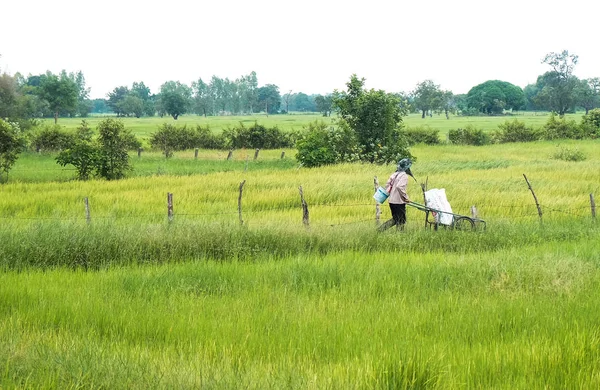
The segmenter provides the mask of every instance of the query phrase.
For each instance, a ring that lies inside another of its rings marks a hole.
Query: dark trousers
[[[389,204],[392,215],[392,219],[387,221],[378,228],[379,231],[383,231],[393,226],[397,226],[397,229],[402,229],[404,224],[406,223],[406,204],[393,204],[391,203]]]

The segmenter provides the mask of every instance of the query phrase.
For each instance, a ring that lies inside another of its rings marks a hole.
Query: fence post
[[[198,158],[198,154],[199,150],[198,148],[195,148],[194,157],[196,159]]]
[[[141,158],[141,154],[143,149],[141,148],[142,147],[138,148],[138,158]]]
[[[244,180],[240,183],[239,188],[238,207],[238,209],[240,225],[243,226],[242,209],[242,199],[243,187],[246,181],[247,180]]]
[[[542,222],[542,210],[540,206],[537,198],[532,187],[525,174],[523,174],[523,175],[530,190],[532,194],[537,208],[540,221],[541,224]]]
[[[471,215],[473,219],[476,219],[478,217],[478,213],[477,209],[475,205],[472,205],[471,208]]]
[[[425,206],[427,206],[427,202],[425,194],[426,190],[427,192],[428,184],[428,175],[426,178],[426,182],[424,183],[420,183],[423,195],[423,201]],[[425,229],[426,227],[427,229],[429,212],[427,212],[429,211],[425,212]]]
[[[593,193],[590,193],[590,202],[592,218],[595,222],[596,218],[596,208],[595,201]]]
[[[245,167],[244,171],[247,171],[248,165],[249,157],[247,154],[246,158]]]
[[[379,226],[380,224],[380,219],[381,211],[379,202],[376,201],[376,209],[375,207],[376,213],[376,226]],[[378,187],[379,189],[379,184],[377,176],[374,176],[374,188],[377,193]]]
[[[90,212],[89,203],[88,197],[85,197],[84,200],[85,208],[86,220],[88,224],[91,222],[91,216]]]
[[[233,152],[232,148],[231,150],[230,148],[227,158],[227,160],[231,160]]]
[[[257,160],[260,149],[256,148],[255,150],[254,159],[255,160]]]
[[[167,203],[168,219],[169,223],[172,222],[173,218],[173,195],[172,193],[168,193],[167,196]]]
[[[285,158],[285,151],[282,151],[281,156],[280,158],[283,159]]]
[[[308,206],[304,198],[302,186],[299,186],[299,191],[301,199],[301,203],[303,211],[303,225],[307,228],[309,228],[309,213]]]

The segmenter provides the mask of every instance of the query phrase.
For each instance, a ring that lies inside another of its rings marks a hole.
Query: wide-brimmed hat
[[[412,164],[412,160],[408,158],[404,158],[400,160],[397,165],[397,171],[402,172],[406,172],[408,169],[409,171]]]

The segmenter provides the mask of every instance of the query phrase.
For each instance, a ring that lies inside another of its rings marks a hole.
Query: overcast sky
[[[276,84],[282,92],[326,93],[343,88],[353,72],[366,79],[366,87],[395,92],[412,90],[418,82],[428,79],[455,93],[466,93],[473,86],[490,79],[499,79],[524,87],[550,68],[540,63],[545,54],[566,49],[580,57],[575,73],[579,78],[600,77],[600,29],[596,21],[600,6],[599,0],[544,1],[540,0],[501,1],[463,0],[403,1],[399,0],[304,0],[293,2],[266,0],[155,1],[125,0],[84,1],[78,0],[5,0],[0,6],[0,69],[9,73],[38,74],[49,70],[57,74],[61,70],[83,72],[93,98],[103,97],[115,87],[142,80],[155,94],[162,83],[173,79],[188,84],[201,77],[207,83],[213,75],[232,80],[256,70],[259,85]]]

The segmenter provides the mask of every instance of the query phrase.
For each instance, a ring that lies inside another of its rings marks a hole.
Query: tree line
[[[89,99],[90,92],[82,72],[68,72],[64,70],[58,74],[50,73],[24,76],[18,72],[13,76],[6,73],[0,73],[0,117],[18,121],[29,118],[54,117],[56,122],[59,117],[85,117],[91,113],[113,113],[121,117],[171,116],[175,119],[184,114],[193,114],[205,116],[252,114],[260,112],[268,114],[280,114],[292,111],[309,112],[321,112],[325,117],[332,113],[334,92],[324,95],[309,95],[302,92],[289,91],[282,93],[277,85],[267,84],[259,87],[255,71],[232,80],[215,76],[206,82],[200,78],[189,85],[176,81],[168,81],[160,86],[158,93],[152,93],[143,81],[135,82],[130,86],[118,86],[108,93],[105,99]],[[473,87],[465,94],[455,94],[451,91],[443,89],[431,80],[421,81],[413,91],[394,93],[409,112],[419,112],[423,118],[435,114],[478,115],[499,115],[507,111],[534,110],[552,111],[562,116],[579,108],[587,111],[600,106],[600,78],[579,79],[573,73],[579,57],[565,50],[559,53],[548,53],[542,61],[551,68],[538,77],[536,82],[522,88],[506,81],[490,80]]]

